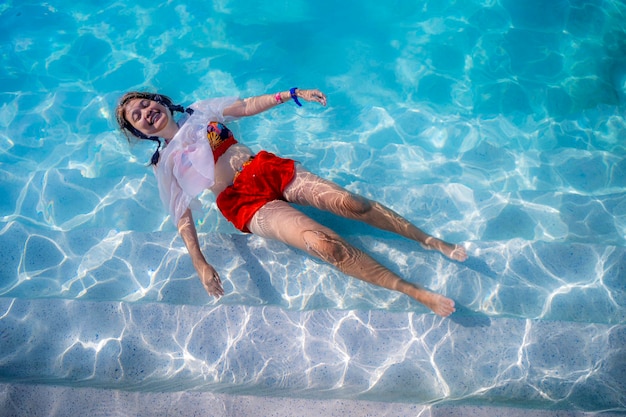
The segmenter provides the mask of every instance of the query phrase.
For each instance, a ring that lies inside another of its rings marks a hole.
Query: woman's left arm
[[[180,234],[184,242],[191,257],[193,265],[196,270],[201,281],[204,287],[209,294],[218,298],[224,294],[224,292],[219,274],[206,260],[200,249],[200,246],[191,211],[188,207],[181,217],[177,225]]]
[[[242,117],[255,115],[270,109],[276,106],[292,99],[291,91],[284,91],[273,94],[267,94],[238,100],[230,106],[224,109],[223,116]],[[308,102],[317,102],[326,107],[326,96],[320,90],[314,89],[307,90],[299,89],[295,89],[294,93],[297,99],[302,99]]]

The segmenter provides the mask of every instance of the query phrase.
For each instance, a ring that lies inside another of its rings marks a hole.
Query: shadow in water
[[[491,325],[491,318],[487,315],[481,312],[477,312],[457,303],[456,306],[456,312],[452,314],[449,318],[450,320],[459,325],[465,327],[486,327]]]
[[[477,257],[470,256],[465,262],[461,263],[465,267],[495,280],[499,280],[500,278],[498,274],[492,270],[486,262],[482,260]]]
[[[248,240],[246,236],[242,235],[233,235],[232,237],[235,248],[246,263],[247,267],[246,268],[249,272],[251,278],[258,288],[260,298],[270,305],[281,305],[283,301],[283,297],[272,285],[270,276],[254,254],[250,250],[248,246]]]

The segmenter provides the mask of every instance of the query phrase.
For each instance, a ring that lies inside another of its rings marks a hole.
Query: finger
[[[224,294],[223,290],[220,284],[212,280],[204,284],[205,289],[210,296],[213,296],[219,298],[220,296]]]
[[[219,274],[215,273],[212,284],[217,292],[220,296],[224,294],[223,288],[221,280],[219,276]]]
[[[216,295],[218,298],[224,295],[224,291],[222,286],[221,284],[217,284],[215,289]]]
[[[324,95],[320,92],[316,90],[317,91],[312,92],[310,98],[311,101],[313,101],[323,104],[325,103],[325,99]]]
[[[218,298],[225,294],[222,287],[218,285],[214,285],[214,286],[207,290],[210,295],[215,297]]]
[[[326,105],[326,99],[327,101],[325,94],[318,90],[319,91],[316,91],[317,94],[319,99],[318,101],[324,105]]]

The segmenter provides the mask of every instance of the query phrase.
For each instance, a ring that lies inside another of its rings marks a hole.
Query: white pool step
[[[30,383],[152,392],[197,390],[236,395],[258,395],[297,398],[365,400],[418,404],[447,403],[504,405],[522,404],[526,407],[577,409],[589,411],[610,410],[624,406],[626,399],[626,361],[626,325],[616,325],[478,317],[456,321],[427,314],[332,310],[288,311],[276,307],[210,306],[186,306],[158,303],[95,302],[76,300],[28,300],[0,298],[0,383]]]
[[[215,417],[253,417],[266,416],[289,417],[363,417],[367,416],[414,417],[459,417],[463,416],[484,417],[504,416],[511,417],[584,417],[590,415],[582,411],[567,411],[504,407],[488,405],[423,405],[339,399],[314,399],[274,397],[235,396],[221,393],[205,392],[133,392],[92,388],[79,388],[25,384],[0,384],[0,417],[60,417],[86,415],[168,417],[208,416]],[[624,414],[605,412],[602,417],[617,417]]]

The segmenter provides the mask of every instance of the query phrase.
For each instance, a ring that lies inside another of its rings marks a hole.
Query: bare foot
[[[434,313],[443,317],[446,317],[455,312],[455,304],[453,300],[437,293],[432,292],[416,285],[400,279],[397,287],[393,288],[405,294],[431,309]]]
[[[424,290],[423,289],[422,300],[418,300],[433,311],[434,313],[443,317],[447,317],[455,312],[454,301],[442,295],[428,291]]]
[[[436,238],[431,236],[426,239],[424,247],[431,250],[436,250],[440,252],[444,255],[453,260],[461,262],[467,260],[468,256],[464,247],[460,245],[452,244],[448,243]]]
[[[468,259],[468,254],[467,256],[466,250],[463,246],[454,244],[455,245],[449,245],[449,249],[452,249],[448,253],[448,249],[447,249],[441,252],[451,259],[456,261],[463,262]]]

